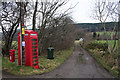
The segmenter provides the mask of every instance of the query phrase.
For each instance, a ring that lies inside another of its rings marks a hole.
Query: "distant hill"
[[[78,27],[79,29],[79,27],[85,29],[89,29],[87,30],[91,32],[98,31],[103,31],[105,29],[103,28],[101,23],[76,23],[78,24],[74,24]],[[106,22],[106,30],[108,31],[113,30],[115,23],[117,27],[117,24],[118,26],[117,22]]]

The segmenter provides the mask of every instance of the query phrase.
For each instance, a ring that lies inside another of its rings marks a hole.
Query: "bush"
[[[19,50],[18,49],[18,42],[17,41],[13,41],[12,44],[11,49]]]
[[[95,38],[97,34],[96,33],[95,31],[93,34],[93,38]]]
[[[86,48],[90,49],[94,49],[98,48],[98,49],[106,51],[108,47],[109,46],[105,43],[99,43],[95,42],[91,42],[87,44],[86,47]]]

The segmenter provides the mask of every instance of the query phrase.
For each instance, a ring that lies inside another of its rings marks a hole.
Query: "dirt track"
[[[110,75],[103,67],[99,66],[99,64],[91,57],[87,51],[86,51],[80,46],[76,44],[75,47],[73,54],[61,65],[56,69],[51,72],[40,75],[29,76],[25,76],[25,78],[112,78],[114,77]],[[8,74],[5,72],[3,72],[3,76],[4,78],[7,77],[18,77],[13,75]],[[82,57],[82,62],[79,61],[80,57],[81,55]]]

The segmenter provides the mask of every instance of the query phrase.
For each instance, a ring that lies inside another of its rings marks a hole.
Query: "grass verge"
[[[0,55],[0,70],[2,70],[2,57]]]
[[[120,73],[119,68],[118,60],[118,56],[120,56],[120,54],[117,53],[117,50],[116,52],[111,54],[105,49],[104,50],[102,46],[101,48],[101,42],[104,46],[105,42],[104,41],[98,42],[97,43],[98,44],[96,48],[96,44],[94,46],[93,44],[97,42],[95,40],[94,42],[90,42],[90,43],[85,45],[84,48],[88,50],[90,53],[91,51],[92,56],[95,58],[98,63],[100,63],[100,65],[101,65],[113,75],[117,77],[118,77]]]
[[[72,54],[74,47],[71,48],[67,50],[59,51],[58,51],[54,53],[54,59],[51,60],[47,59],[47,55],[43,56],[40,56],[39,59],[39,66],[40,68],[39,69],[35,69],[31,67],[21,66],[19,66],[14,63],[9,62],[9,58],[5,57],[4,57],[2,61],[3,61],[2,64],[2,69],[7,71],[8,72],[18,76],[33,75],[38,74],[42,74],[46,72],[49,72],[53,70],[61,64]]]

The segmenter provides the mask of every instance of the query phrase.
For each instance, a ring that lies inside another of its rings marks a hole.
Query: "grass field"
[[[115,40],[111,41],[112,40],[108,40],[108,42],[109,46],[111,47],[115,46],[114,45]],[[104,43],[102,44],[107,43],[107,41],[105,40],[95,40],[95,43]],[[116,40],[116,47],[118,43],[118,40]]]
[[[64,62],[71,54],[73,51],[74,47],[71,48],[67,50],[59,51],[58,51],[54,53],[54,58],[56,59],[51,60],[47,59],[47,55],[43,56],[40,56],[39,59],[39,66],[40,68],[39,69],[35,69],[31,67],[22,66],[18,66],[17,64],[9,62],[9,58],[5,57],[3,59],[2,65],[2,69],[7,71],[8,72],[13,73],[11,74],[22,76],[27,75],[42,74],[43,73],[52,71],[54,69]]]
[[[114,34],[116,33],[114,32],[107,31],[106,33],[108,33],[106,34],[110,36],[112,32]],[[97,34],[104,35],[104,31],[100,32],[96,32]]]
[[[75,42],[77,45],[80,41],[79,40],[75,40]]]

